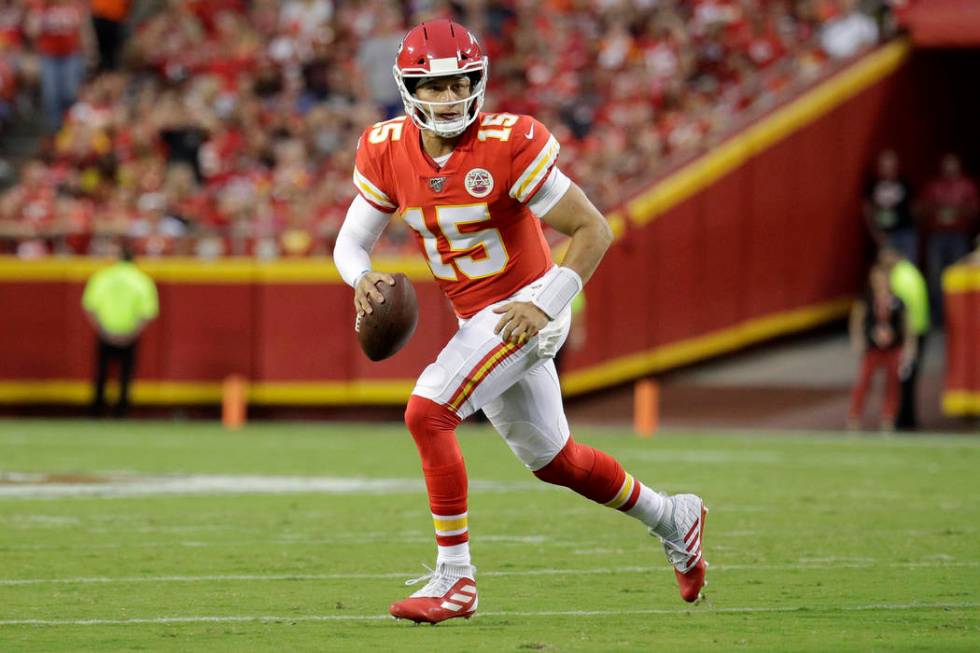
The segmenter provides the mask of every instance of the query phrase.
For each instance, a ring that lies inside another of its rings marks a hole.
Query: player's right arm
[[[354,303],[359,315],[373,312],[370,302],[383,303],[384,299],[375,284],[382,280],[394,286],[394,280],[390,275],[372,271],[370,254],[384,229],[387,225],[391,215],[376,208],[359,195],[353,199],[338,235],[333,253],[334,262],[344,281],[355,289]]]
[[[393,276],[372,271],[370,254],[397,207],[384,189],[386,185],[383,173],[383,166],[379,164],[380,148],[369,146],[363,134],[359,142],[352,182],[358,192],[349,208],[337,238],[333,254],[335,264],[345,282],[355,289],[354,305],[359,315],[373,312],[372,303],[384,303],[384,298],[375,285],[381,281],[394,285]]]

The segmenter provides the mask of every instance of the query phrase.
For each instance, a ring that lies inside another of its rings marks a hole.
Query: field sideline
[[[668,431],[652,440],[638,440],[626,431],[590,427],[576,430],[576,438],[615,454],[635,476],[667,492],[698,491],[712,509],[704,536],[710,567],[706,602],[692,607],[681,601],[659,544],[631,519],[534,480],[489,428],[460,429],[471,480],[470,524],[481,599],[477,618],[420,628],[386,618],[387,605],[411,591],[401,584],[434,562],[434,544],[414,444],[401,426],[283,422],[252,424],[237,434],[201,422],[0,421],[0,651],[402,651],[897,650],[976,650],[980,647],[979,438],[938,436],[896,437],[774,433]]]

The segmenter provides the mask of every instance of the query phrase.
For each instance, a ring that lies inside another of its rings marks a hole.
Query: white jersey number
[[[373,124],[373,129],[369,132],[368,137],[369,142],[373,144],[379,144],[389,140],[398,142],[401,138],[404,125],[405,117],[403,116],[386,121]]]
[[[451,252],[466,252],[468,255],[453,257],[452,264],[446,263],[438,249],[438,235],[426,225],[421,208],[408,208],[403,214],[406,223],[422,237],[428,265],[436,278],[447,280],[458,280],[457,271],[469,279],[478,279],[493,276],[503,271],[510,259],[498,229],[490,228],[462,232],[459,227],[490,221],[491,217],[486,203],[436,207],[436,219],[439,231],[448,244]]]
[[[479,141],[485,141],[490,138],[494,138],[503,141],[509,141],[512,126],[518,121],[519,117],[512,114],[503,113],[501,114],[488,114],[483,117],[478,134]],[[500,127],[496,129],[482,129],[485,127]]]

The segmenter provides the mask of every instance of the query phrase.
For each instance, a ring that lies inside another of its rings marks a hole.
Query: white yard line
[[[822,607],[807,605],[715,608],[704,606],[688,608],[664,609],[636,609],[580,611],[576,610],[560,611],[492,611],[477,613],[476,618],[583,617],[601,616],[608,617],[639,615],[723,614],[786,613],[801,611],[811,613],[828,612],[832,613],[843,612],[929,610],[972,609],[980,607],[978,602],[955,603],[873,604],[849,606],[826,606]],[[216,623],[280,623],[365,621],[390,620],[390,616],[377,614],[355,615],[298,615],[290,616],[252,615],[160,617],[113,619],[48,620],[44,619],[0,620],[0,626],[70,626]]]
[[[413,543],[430,543],[434,541],[434,535],[404,535],[389,533],[366,533],[357,538],[339,536],[311,539],[297,539],[291,537],[226,541],[198,541],[194,540],[166,541],[113,542],[73,544],[0,544],[0,551],[64,551],[136,549],[149,549],[183,547],[190,548],[222,548],[265,545],[279,547],[286,546],[361,545],[371,542],[382,542],[402,544]],[[547,542],[548,546],[580,546],[580,542],[550,540],[546,535],[481,535],[480,541],[514,545],[541,544]]]
[[[55,584],[172,583],[219,582],[354,580],[375,580],[413,577],[415,572],[402,572],[330,574],[255,574],[146,576],[110,577],[89,577],[0,579],[0,586]],[[753,570],[757,571],[824,569],[830,570],[837,569],[885,568],[898,569],[933,568],[969,568],[980,567],[980,561],[966,561],[944,560],[892,563],[868,560],[857,562],[811,562],[776,564],[711,564],[708,572]],[[570,576],[639,573],[652,573],[668,570],[668,565],[638,566],[592,568],[553,568],[487,571],[479,573],[481,577],[538,576],[566,575]]]
[[[388,494],[425,492],[423,479],[386,479],[382,478],[210,475],[147,476],[126,474],[90,475],[104,477],[104,481],[72,483],[44,482],[44,475],[5,472],[0,474],[0,480],[17,482],[0,484],[0,499],[42,499],[76,497],[110,498],[177,495],[208,495],[279,494],[306,493],[339,494]],[[490,492],[521,492],[544,489],[546,485],[536,481],[485,481],[475,480],[469,485],[476,490]]]

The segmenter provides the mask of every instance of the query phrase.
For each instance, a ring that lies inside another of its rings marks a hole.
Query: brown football
[[[370,360],[378,361],[391,357],[401,349],[412,336],[417,325],[418,311],[416,295],[413,285],[404,274],[398,273],[392,275],[395,281],[394,287],[383,281],[377,282],[377,287],[386,300],[380,304],[372,303],[373,312],[361,317],[358,329],[358,338],[361,348]]]

